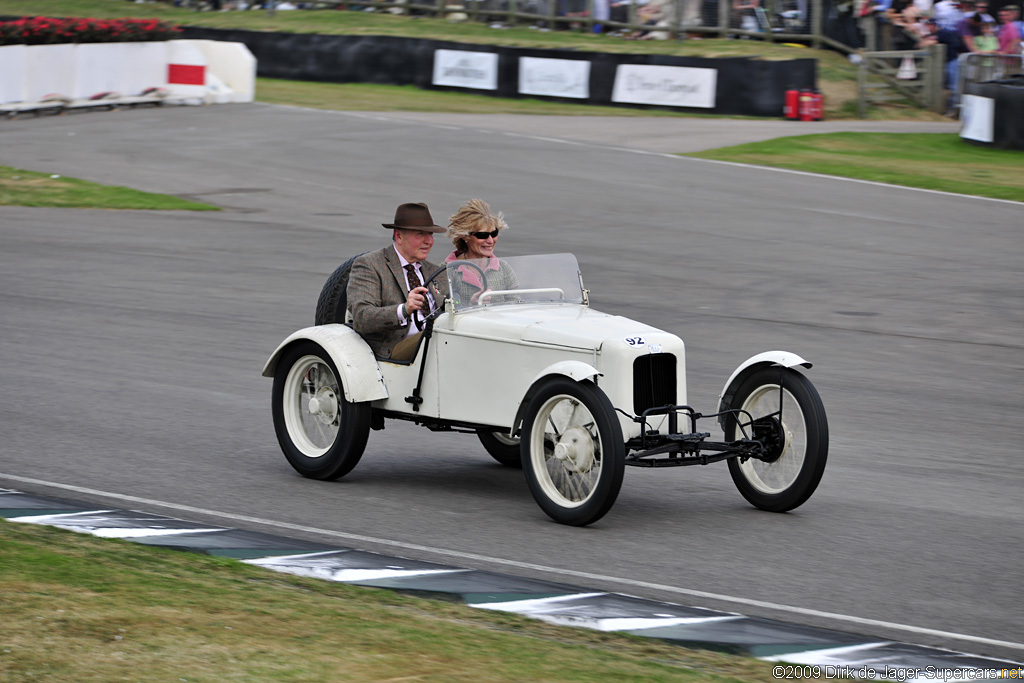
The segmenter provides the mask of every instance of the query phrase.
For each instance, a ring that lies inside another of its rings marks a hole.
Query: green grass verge
[[[10,683],[41,680],[107,683],[112,681],[267,682],[393,681],[490,683],[523,681],[684,683],[771,682],[771,664],[750,658],[690,650],[649,639],[553,626],[514,615],[474,609],[463,605],[406,596],[402,594],[280,574],[232,560],[91,537],[47,527],[0,521],[0,679]]]
[[[531,99],[505,99],[465,92],[426,90],[411,86],[395,86],[368,84],[337,84],[258,78],[256,89],[256,100],[262,102],[330,110],[361,111],[398,111],[448,113],[546,115],[577,116],[747,118],[752,117],[730,117],[652,109],[648,110],[589,105]]]
[[[684,155],[694,157],[776,167],[970,195],[1024,201],[1024,154],[1018,151],[1000,150],[971,145],[953,134],[851,133],[836,133],[789,137]],[[361,84],[332,84],[260,79],[256,90],[259,101],[324,109],[375,111],[429,111],[433,112],[626,116],[688,116],[679,113],[631,110],[526,100],[503,100],[480,95],[422,90],[412,87],[384,86]]]
[[[4,166],[0,166],[0,205],[47,207],[152,210],[219,210],[219,208],[208,204],[195,202],[168,195],[145,192],[118,186],[109,186],[83,180]]]
[[[860,179],[905,186],[1024,202],[1024,153],[1012,150],[1001,150],[971,145],[955,134],[854,133],[850,132],[789,137],[684,155],[694,157],[790,169]]]

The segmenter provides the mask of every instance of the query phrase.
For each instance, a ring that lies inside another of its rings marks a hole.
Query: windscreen
[[[484,307],[544,303],[583,303],[582,282],[576,257],[570,253],[554,254],[459,260],[449,263],[447,271],[451,291],[456,311]]]

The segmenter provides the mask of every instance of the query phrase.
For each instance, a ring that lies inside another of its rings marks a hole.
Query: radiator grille
[[[651,354],[638,357],[634,360],[633,375],[634,379],[633,402],[634,413],[638,415],[648,408],[676,404],[677,388],[676,374],[677,360],[673,354]]]

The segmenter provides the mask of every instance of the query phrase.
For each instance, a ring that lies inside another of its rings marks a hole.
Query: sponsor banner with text
[[[519,57],[519,93],[523,94],[584,99],[589,98],[590,61],[545,58]]]
[[[612,97],[612,102],[687,107],[714,108],[717,70],[705,68],[620,64],[617,68]]]
[[[994,141],[995,100],[991,98],[968,94],[962,96],[961,116],[962,126],[959,137],[980,142],[990,143]]]
[[[437,85],[490,90],[497,90],[498,60],[497,53],[437,49],[434,54],[433,84]]]

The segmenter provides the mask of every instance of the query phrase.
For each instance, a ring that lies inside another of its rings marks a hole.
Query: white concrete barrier
[[[11,102],[19,102],[25,100],[26,54],[27,46],[22,45],[0,46],[0,104]]]
[[[191,39],[168,41],[166,86],[170,92],[169,99],[191,103],[206,103],[213,99],[207,85],[207,59]]]
[[[187,41],[195,45],[206,58],[207,68],[207,77],[215,76],[226,90],[215,94],[226,97],[228,102],[254,102],[257,63],[255,57],[243,43],[208,40],[192,40]]]
[[[70,98],[74,89],[74,44],[60,44],[58,45],[39,45],[26,47],[24,101],[33,102],[39,101],[48,95],[59,94]]]
[[[255,92],[256,59],[244,44],[202,40],[174,40],[157,42],[65,44],[29,46],[17,45],[0,47],[0,104],[41,102],[48,95],[59,95],[78,101],[87,100],[101,93],[117,93],[123,96],[135,96],[150,88],[161,88],[167,91],[167,100],[197,104],[253,101]]]
[[[155,42],[123,43],[123,60],[119,66],[120,72],[121,92],[127,95],[140,93],[149,88],[160,87],[165,87],[167,56],[167,42],[153,41]]]

